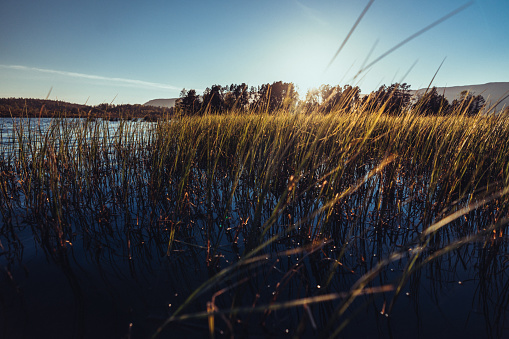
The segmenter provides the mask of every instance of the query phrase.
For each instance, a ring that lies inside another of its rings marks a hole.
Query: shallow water
[[[121,167],[108,165],[112,180],[98,178],[98,185],[89,191],[82,185],[82,199],[66,199],[58,223],[48,201],[46,210],[29,209],[21,197],[17,203],[2,201],[0,236],[0,332],[4,337],[101,338],[121,337],[128,338],[150,337],[200,285],[220,272],[226,273],[182,312],[191,315],[206,311],[207,303],[214,299],[216,307],[224,311],[236,307],[254,307],[281,303],[337,293],[335,300],[271,311],[241,312],[224,320],[216,315],[216,337],[229,337],[229,325],[237,337],[289,337],[297,333],[305,337],[332,333],[343,320],[350,320],[340,337],[349,338],[459,337],[468,338],[503,338],[509,336],[509,265],[507,228],[476,239],[425,264],[403,283],[401,293],[395,298],[395,290],[416,246],[419,235],[439,213],[424,218],[426,175],[402,174],[391,194],[380,194],[385,184],[383,174],[367,180],[362,189],[338,205],[332,217],[326,223],[320,216],[308,217],[323,204],[312,190],[303,194],[301,199],[289,205],[262,238],[279,237],[262,250],[258,259],[227,272],[262,235],[251,223],[257,215],[255,200],[258,194],[249,177],[244,177],[230,203],[228,193],[232,186],[227,165],[220,169],[207,202],[207,172],[198,168],[193,170],[192,190],[185,209],[179,209],[170,192],[151,201],[151,190],[141,183],[151,175],[146,172],[128,172],[121,175]],[[468,235],[476,234],[506,212],[495,213],[497,205],[489,205],[486,209],[472,212],[450,224],[435,236],[427,249],[417,259],[416,264],[431,258],[435,252]],[[331,319],[347,292],[360,278],[380,262],[396,252],[401,254],[400,258],[389,263],[375,275],[367,287],[390,287],[387,291],[358,297],[338,321]],[[176,321],[166,326],[160,337],[202,337],[208,335],[207,318]],[[266,196],[261,213],[261,223],[269,219],[281,193],[275,188]],[[367,165],[350,178],[353,182],[365,177],[372,167]],[[0,122],[0,127],[9,134],[10,125]],[[118,190],[128,181],[127,193]],[[286,252],[305,247],[295,253]]]

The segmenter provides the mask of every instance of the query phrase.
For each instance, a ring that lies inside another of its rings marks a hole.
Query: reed
[[[389,313],[410,279],[423,270],[432,269],[436,260],[460,248],[480,242],[488,247],[506,235],[509,177],[509,121],[507,116],[468,116],[462,112],[447,116],[422,116],[412,110],[396,115],[386,114],[383,108],[368,105],[337,110],[332,113],[283,111],[272,115],[264,113],[187,116],[152,122],[54,119],[46,123],[15,119],[11,136],[0,136],[0,207],[3,236],[13,244],[20,229],[29,227],[44,248],[64,249],[77,239],[92,241],[103,247],[121,248],[128,261],[145,260],[147,253],[155,253],[169,261],[179,260],[179,253],[188,253],[200,269],[206,269],[209,275],[170,316],[162,320],[156,335],[172,324],[195,320],[206,324],[212,337],[221,328],[231,334],[260,326],[276,333],[281,330],[274,321],[287,309],[299,336],[307,328],[324,336],[335,336],[342,332],[365,301],[382,297]],[[401,273],[379,283],[378,276],[396,266]],[[267,281],[272,281],[271,294],[266,290]]]

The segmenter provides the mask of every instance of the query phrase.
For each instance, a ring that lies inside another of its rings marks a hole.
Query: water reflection
[[[45,159],[40,166],[57,166],[58,182],[39,174],[35,165],[21,166],[16,162],[31,161],[34,165],[39,152],[30,152],[31,159],[10,158],[3,147],[0,245],[0,264],[2,268],[0,325],[6,337],[31,337],[42,334],[53,337],[146,337],[152,335],[184,301],[201,286],[203,292],[185,308],[185,314],[196,316],[205,312],[207,304],[220,310],[237,310],[215,318],[215,329],[218,337],[231,335],[249,336],[330,335],[349,320],[342,334],[346,337],[479,337],[502,338],[507,335],[509,284],[507,227],[488,228],[507,216],[507,202],[501,199],[492,201],[454,221],[431,237],[425,249],[417,257],[412,254],[422,241],[421,234],[431,223],[452,211],[450,205],[436,199],[440,186],[430,191],[428,173],[413,171],[411,162],[404,167],[388,166],[376,175],[366,177],[378,162],[374,159],[364,161],[364,166],[348,166],[334,185],[339,191],[363,182],[355,192],[338,201],[327,213],[317,213],[329,202],[321,193],[326,185],[321,179],[330,169],[327,165],[305,173],[293,189],[297,197],[277,211],[278,205],[292,177],[291,164],[281,164],[281,175],[264,191],[258,183],[264,172],[242,172],[229,165],[230,159],[221,159],[212,175],[208,166],[197,161],[197,166],[188,172],[182,200],[177,187],[183,172],[169,169],[180,164],[167,162],[159,171],[155,169],[151,129],[118,124],[100,131],[108,147],[90,140],[65,139],[65,129],[59,129],[57,141],[67,140],[76,147],[63,146],[68,153],[65,161]],[[161,337],[208,335],[207,318],[173,321],[165,327]],[[339,314],[349,296],[347,292],[366,274],[376,272],[366,287],[392,286],[390,291],[357,296],[344,313]],[[267,307],[337,293],[336,299],[293,307],[271,308]],[[243,256],[257,246],[261,239],[266,241],[278,237],[257,254],[256,260],[242,261]],[[398,258],[377,269],[377,264],[398,252]],[[2,139],[4,147],[23,147],[9,139]],[[451,207],[459,209],[469,202],[465,199]],[[117,141],[111,142],[107,135],[118,135]],[[130,129],[130,133],[118,132],[118,128]],[[214,277],[209,286],[200,285]],[[79,148],[83,157],[71,150]],[[267,228],[262,228],[271,220],[275,221]],[[30,145],[36,149],[45,143]]]

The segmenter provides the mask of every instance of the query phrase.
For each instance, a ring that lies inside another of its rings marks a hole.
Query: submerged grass
[[[508,117],[458,114],[442,117],[426,117],[410,112],[395,116],[368,106],[326,115],[317,113],[235,114],[182,117],[150,123],[54,119],[46,125],[29,120],[15,120],[11,135],[3,135],[0,147],[0,206],[3,243],[19,249],[18,230],[29,227],[48,254],[66,250],[77,239],[96,244],[94,249],[108,247],[121,249],[128,261],[143,261],[152,252],[169,261],[182,260],[181,252],[190,254],[196,267],[209,273],[169,317],[162,315],[158,335],[169,325],[197,319],[207,327],[212,337],[222,328],[231,335],[260,327],[271,333],[283,334],[277,311],[289,309],[296,311],[282,323],[295,325],[295,337],[310,330],[324,336],[337,336],[351,320],[360,299],[384,295],[382,313],[389,312],[406,284],[422,269],[433,269],[435,260],[471,243],[481,242],[481,251],[506,238],[509,180],[509,122]],[[380,280],[381,274],[396,265],[401,273]],[[265,286],[272,280],[271,294]],[[318,303],[321,308],[309,308]]]

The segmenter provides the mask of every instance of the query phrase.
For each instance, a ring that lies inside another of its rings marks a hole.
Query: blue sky
[[[426,87],[442,62],[446,58],[434,82],[438,87],[509,81],[509,0],[477,0],[468,8],[401,47],[355,78],[359,69],[408,37],[464,4],[467,0],[375,0],[342,51],[328,69],[328,64],[369,0],[322,0],[192,1],[141,1],[3,0],[0,13],[0,97],[27,97],[55,99],[79,103],[143,103],[151,99],[178,97],[181,88],[196,89],[200,92],[214,84],[248,83],[251,87],[279,80],[296,83],[302,98],[308,88],[325,83],[358,85],[365,94],[381,85],[402,81],[411,84],[414,89]]]

